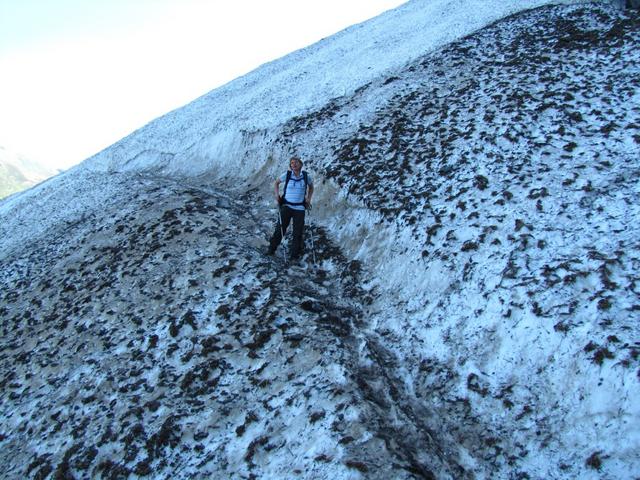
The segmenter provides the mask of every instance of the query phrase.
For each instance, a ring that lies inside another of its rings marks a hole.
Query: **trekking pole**
[[[288,258],[286,250],[286,245],[283,227],[283,224],[281,212],[281,206],[278,206],[279,218],[279,222],[281,233],[281,242],[280,242],[283,247],[283,254],[285,263],[288,263],[287,258]]]
[[[313,264],[316,265],[316,256],[315,249],[313,232],[311,216],[311,209],[309,209],[309,229],[312,246]]]

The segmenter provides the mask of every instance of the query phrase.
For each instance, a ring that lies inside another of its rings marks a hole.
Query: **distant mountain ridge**
[[[0,145],[0,199],[17,192],[27,189],[56,174],[56,172],[24,156],[14,152]]]

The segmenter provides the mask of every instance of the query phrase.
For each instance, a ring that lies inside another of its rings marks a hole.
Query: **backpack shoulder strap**
[[[287,186],[290,180],[292,172],[291,170],[288,170],[286,174],[286,178],[284,184],[282,198],[284,201],[286,194]]]

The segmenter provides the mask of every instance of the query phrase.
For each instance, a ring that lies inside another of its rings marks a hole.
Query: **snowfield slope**
[[[0,204],[2,357],[1,476],[8,478],[78,477],[407,479],[414,478],[639,478],[640,268],[640,20],[636,11],[621,11],[601,2],[539,7],[499,20],[478,31],[364,79],[352,92],[299,106],[240,134],[210,125],[206,97],[155,122],[79,167]],[[318,265],[313,267],[309,235],[306,260],[296,268],[260,253],[273,226],[271,179],[293,151],[300,153],[318,182],[312,229]],[[229,104],[220,100],[220,111],[231,112]]]
[[[278,146],[278,127],[293,117],[324,109],[331,99],[352,96],[357,89],[404,66],[419,56],[476,31],[489,23],[526,9],[557,2],[553,0],[522,0],[515,2],[504,0],[437,0],[428,2],[414,0],[366,22],[348,28],[316,43],[267,64],[154,121],[86,161],[84,165],[99,171],[151,171],[166,174],[214,174],[249,175],[262,167],[266,153],[288,154],[288,146]],[[244,172],[236,172],[239,158],[243,161]]]
[[[368,429],[361,416],[369,411],[358,388],[350,380],[357,355],[353,329],[359,315],[357,309],[342,299],[344,293],[359,298],[357,265],[346,262],[318,229],[317,259],[323,266],[308,274],[305,268],[288,269],[276,258],[267,258],[245,242],[247,238],[262,238],[267,234],[257,226],[263,221],[227,195],[183,184],[114,174],[108,187],[115,203],[57,231],[3,268],[3,307],[3,478],[58,476],[120,478],[131,475],[170,478],[266,476],[289,478],[298,470],[316,478],[348,478],[349,463],[359,461],[345,437],[358,438]],[[99,189],[102,180],[87,176],[85,180]]]

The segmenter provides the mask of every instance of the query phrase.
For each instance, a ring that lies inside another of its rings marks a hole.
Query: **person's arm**
[[[281,201],[281,198],[279,192],[279,188],[281,181],[279,177],[277,178],[276,179],[274,185],[275,191],[275,195],[276,203],[279,205]]]

